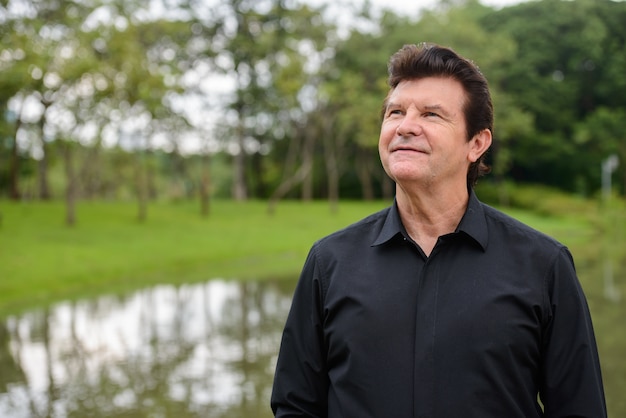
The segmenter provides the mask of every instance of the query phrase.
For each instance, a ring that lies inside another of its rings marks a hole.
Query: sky
[[[395,13],[402,14],[406,13],[411,16],[415,16],[418,14],[419,10],[424,8],[431,9],[435,7],[439,2],[439,0],[426,0],[402,1],[376,0],[370,0],[374,7],[383,7],[392,9]],[[499,8],[516,4],[521,2],[524,0],[480,0],[480,3],[489,6],[496,8]],[[362,1],[360,0],[354,0],[354,4]]]
[[[348,34],[347,28],[354,25],[354,21],[350,17],[350,13],[346,13],[346,10],[358,10],[367,0],[299,0],[299,2],[311,5],[315,7],[327,4],[326,15],[337,23],[340,29],[340,36]],[[435,9],[441,0],[411,0],[407,1],[389,0],[369,0],[372,7],[372,11],[377,12],[383,9],[389,9],[397,14],[414,18],[418,18],[421,10],[426,9]],[[498,9],[531,0],[479,0],[481,4]],[[367,29],[367,27],[362,28]]]

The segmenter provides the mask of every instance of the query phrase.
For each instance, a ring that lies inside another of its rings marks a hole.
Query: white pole
[[[612,174],[617,168],[619,164],[619,160],[617,155],[613,154],[608,157],[602,163],[602,192],[603,198],[606,202],[609,198],[611,193],[611,178]]]
[[[619,165],[619,161],[617,155],[613,154],[606,158],[602,163],[602,193],[605,210],[610,210],[608,204],[611,194],[611,175]],[[612,301],[616,302],[620,300],[620,293],[614,282],[613,267],[613,261],[609,253],[605,255],[604,270],[604,293],[606,298]],[[609,238],[606,236],[605,240]]]

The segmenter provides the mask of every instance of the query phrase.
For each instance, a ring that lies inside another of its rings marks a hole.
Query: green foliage
[[[535,213],[542,216],[558,216],[565,214],[575,217],[590,219],[596,221],[599,216],[599,209],[600,203],[596,200],[568,193],[556,188],[544,185],[537,185],[517,184],[510,182],[498,186],[488,181],[481,181],[476,187],[476,194],[485,202],[496,206],[500,205],[500,198],[502,191],[498,188],[503,188],[508,198],[508,204],[510,208],[519,209]]]
[[[623,124],[626,119],[626,107],[612,108],[602,106],[589,113],[586,118],[576,124],[572,140],[577,151],[585,155],[587,164],[595,164],[606,159],[609,155],[617,155],[622,165],[626,163],[626,133],[624,130]],[[596,164],[595,170],[591,170],[587,178],[595,185],[601,184],[601,171]],[[626,181],[618,183],[618,187],[622,194],[626,193]],[[626,173],[622,168],[621,172]]]
[[[626,3],[606,0],[547,0],[526,2],[496,10],[475,0],[446,1],[412,19],[387,11],[378,17],[366,8],[350,11],[358,24],[341,34],[337,22],[321,8],[275,0],[264,2],[233,0],[210,6],[186,1],[177,3],[167,16],[149,15],[145,2],[131,1],[60,2],[28,0],[34,14],[7,13],[0,32],[0,186],[4,195],[18,175],[29,196],[38,196],[46,176],[56,197],[64,193],[66,171],[53,143],[70,140],[86,147],[75,152],[80,197],[133,196],[140,176],[154,175],[152,195],[167,197],[172,183],[184,184],[185,196],[191,197],[204,172],[213,171],[212,190],[220,196],[230,194],[236,182],[252,197],[268,197],[303,167],[311,169],[284,196],[327,197],[339,192],[357,198],[381,197],[384,188],[376,148],[379,132],[381,103],[386,94],[386,62],[405,43],[434,42],[447,45],[477,62],[490,81],[495,107],[495,141],[489,156],[496,182],[539,183],[592,197],[600,188],[600,163],[610,154],[618,154],[621,163],[615,175],[618,192],[626,193],[626,150],[620,124],[626,113],[626,82],[622,74],[626,64]],[[123,145],[125,150],[166,149],[168,162],[145,166],[152,174],[134,170],[142,166],[140,153],[127,155],[116,162],[105,146]],[[192,133],[204,151],[210,150],[215,167],[196,170],[185,166],[193,160],[183,155],[186,138]],[[231,94],[221,94],[202,83],[219,75],[233,83]],[[22,164],[12,173],[11,154],[17,145]],[[33,155],[44,156],[41,164],[30,159]]]
[[[601,160],[605,158],[613,142],[621,139],[613,133],[605,136],[596,135],[590,147],[578,147],[586,134],[581,132],[580,121],[587,120],[598,108],[609,107],[619,115],[626,107],[626,92],[622,78],[615,75],[616,67],[623,68],[625,26],[617,24],[617,20],[626,16],[626,3],[606,0],[599,1],[579,0],[575,1],[545,0],[518,4],[483,17],[482,21],[485,27],[494,34],[502,34],[514,40],[517,46],[516,59],[501,68],[499,77],[492,79],[498,88],[513,97],[515,105],[532,116],[532,129],[512,137],[509,142],[510,170],[507,175],[518,181],[541,182],[567,190],[591,193],[599,188],[598,173]]]

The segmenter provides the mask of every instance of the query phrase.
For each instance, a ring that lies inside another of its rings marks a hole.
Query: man
[[[433,45],[406,45],[389,62],[389,92],[384,102],[379,151],[384,170],[397,183],[394,205],[315,243],[304,265],[284,331],[277,365],[271,404],[276,417],[383,418],[425,417],[456,418],[606,417],[603,386],[590,315],[568,249],[556,241],[479,202],[472,189],[478,177],[487,170],[482,160],[492,141],[493,111],[487,82],[476,66],[449,49]]]

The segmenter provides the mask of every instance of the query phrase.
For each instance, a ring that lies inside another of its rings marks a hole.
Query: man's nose
[[[418,112],[414,110],[408,110],[404,115],[402,119],[399,123],[396,129],[396,134],[403,137],[406,136],[415,136],[419,135],[422,131],[422,127]]]

